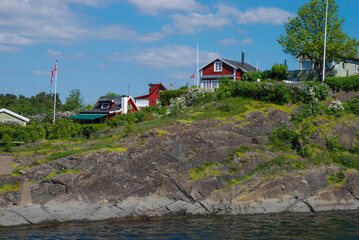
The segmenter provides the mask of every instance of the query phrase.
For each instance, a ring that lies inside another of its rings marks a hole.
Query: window
[[[222,62],[220,61],[216,61],[218,62],[214,62],[214,72],[221,72],[222,70]]]
[[[109,109],[110,105],[109,103],[102,103],[101,109],[105,109],[103,110]]]
[[[359,73],[359,65],[355,65],[355,73]]]
[[[214,81],[216,80],[212,81],[211,82],[211,87],[214,88],[218,88],[219,86],[219,85],[218,81]]]
[[[210,88],[210,81],[208,80],[203,80],[201,84],[201,88]]]
[[[149,105],[149,99],[138,99],[140,100],[136,100],[136,102],[137,106],[142,107],[148,107]]]
[[[342,64],[342,68],[345,69],[345,65],[346,66],[344,62]]]
[[[312,68],[312,62],[310,61],[303,61],[302,64],[302,69],[300,70],[311,70]]]

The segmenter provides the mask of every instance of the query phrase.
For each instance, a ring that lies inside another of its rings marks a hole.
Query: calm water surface
[[[359,239],[359,212],[334,212],[330,213],[323,213],[312,215],[271,215],[249,216],[222,217],[208,218],[152,221],[140,221],[95,223],[76,225],[72,225],[43,228],[38,228],[19,230],[8,230],[0,232],[0,239]]]

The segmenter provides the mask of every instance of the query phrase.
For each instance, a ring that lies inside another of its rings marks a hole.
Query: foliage
[[[218,83],[219,81],[219,88],[216,89],[216,98],[220,100],[230,98],[232,95],[233,83],[232,79],[231,81],[228,77],[222,77],[217,79]]]
[[[260,100],[274,103],[279,104],[284,104],[289,102],[291,98],[289,88],[288,86],[281,82],[234,82],[233,85],[232,96],[236,97],[238,96],[246,98],[256,99]]]
[[[284,52],[295,57],[301,56],[302,58],[310,60],[313,64],[314,68],[321,79],[323,68],[324,42],[326,7],[326,1],[320,0],[312,0],[309,2],[304,4],[298,11],[297,16],[289,20],[284,26],[286,32],[285,35],[281,35],[278,41],[283,48]],[[339,19],[338,13],[339,7],[335,4],[335,0],[329,0],[328,14],[328,18],[326,54],[326,59],[337,61],[340,59],[344,59],[352,57],[356,54],[359,43],[356,39],[348,36],[343,30],[344,18]]]
[[[204,89],[202,88],[189,88],[188,93],[181,96],[177,98],[174,98],[170,100],[170,104],[168,108],[169,112],[173,115],[177,115],[180,110],[200,104],[207,103],[209,103],[213,101],[215,97],[215,89],[211,88]]]
[[[160,100],[162,105],[170,105],[170,100],[176,98],[180,97],[182,95],[187,93],[188,91],[188,89],[184,89],[180,88],[182,89],[172,90],[167,90],[160,92]]]
[[[69,96],[66,99],[66,101],[64,105],[63,104],[63,109],[66,111],[78,111],[84,108],[83,97],[81,97],[81,94],[79,89],[72,89],[74,90],[70,90]]]
[[[259,72],[254,71],[250,71],[243,74],[243,81],[248,81],[252,82],[257,81],[257,80],[262,78],[262,74]]]
[[[121,96],[121,94],[117,94],[113,92],[108,92],[108,93],[103,96],[113,97],[120,96]]]
[[[283,121],[280,126],[281,127],[276,128],[273,132],[269,137],[269,141],[272,147],[272,150],[289,150],[293,149],[296,150],[300,150],[299,140],[299,136],[296,132],[294,126],[292,122],[284,121]]]
[[[359,115],[359,96],[358,94],[355,98],[345,103],[344,102],[344,107],[347,111],[352,113],[356,115]]]
[[[328,137],[327,135],[326,142],[326,147],[330,150],[335,151],[342,150],[344,146],[340,145],[338,138],[339,140],[339,136],[337,135],[331,136],[333,135],[329,135]]]
[[[342,77],[329,77],[325,79],[325,83],[333,90],[337,92],[341,91],[339,90],[350,91],[359,91],[359,75],[352,75],[354,76]]]
[[[338,100],[333,100],[331,104],[330,104],[326,110],[326,112],[328,115],[332,115],[336,117],[340,117],[344,115],[344,108],[342,103]]]
[[[291,116],[291,120],[293,123],[297,123],[301,122],[306,118],[311,116],[315,116],[324,114],[324,111],[323,106],[318,103],[318,101],[310,101],[309,103],[302,106],[301,106],[299,110],[292,113]]]
[[[288,67],[286,65],[282,64],[274,64],[271,69],[270,73],[270,77],[273,79],[278,80],[282,80],[287,79]]]
[[[220,163],[206,162],[204,164],[188,171],[188,172],[190,175],[192,180],[199,180],[203,178],[205,178],[211,175],[218,176],[222,174],[220,173],[222,172],[211,169],[216,166],[220,166]]]
[[[49,113],[53,112],[54,101],[54,94],[48,94],[45,92],[41,92],[34,96],[28,98],[22,95],[17,96],[12,94],[0,94],[0,104],[1,108],[5,108],[19,114],[23,114],[26,117],[33,115],[44,113]],[[58,93],[56,102],[57,107],[61,110],[62,105]]]
[[[300,102],[305,103],[309,103],[313,101],[319,100],[322,101],[326,99],[329,94],[330,89],[329,88],[325,83],[313,82],[300,82],[298,83],[294,83],[290,84],[290,90],[291,98],[294,103],[298,103]]]

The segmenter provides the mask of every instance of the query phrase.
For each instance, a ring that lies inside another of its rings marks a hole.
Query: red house
[[[219,83],[218,83],[217,79],[221,77],[227,77],[235,81],[241,81],[244,73],[251,71],[257,71],[261,72],[262,71],[253,66],[249,64],[244,62],[244,52],[242,52],[242,61],[240,62],[222,58],[215,59],[199,69],[200,75],[200,88],[215,88],[219,87]]]
[[[134,99],[130,96],[101,96],[93,106],[90,110],[81,112],[77,115],[70,118],[73,119],[80,120],[85,123],[104,123],[106,119],[110,119],[115,116],[121,114],[126,114],[129,112],[139,111],[139,109],[135,103]]]
[[[159,96],[161,91],[168,90],[162,85],[164,84],[161,83],[157,84],[149,84],[149,93],[145,95],[137,97],[134,98],[138,107],[144,107],[153,106],[160,102],[160,98]]]

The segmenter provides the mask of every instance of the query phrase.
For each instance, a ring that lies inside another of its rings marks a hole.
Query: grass
[[[189,175],[190,175],[192,180],[199,180],[205,178],[206,178],[209,176],[220,176],[221,174],[221,172],[216,170],[211,169],[216,166],[220,166],[220,164],[219,163],[207,162],[202,165],[188,171]]]
[[[21,184],[22,183],[18,182],[17,183],[5,185],[1,185],[0,188],[0,194],[2,194],[6,192],[13,191],[19,191],[21,186]]]
[[[62,173],[71,173],[76,175],[82,173],[80,170],[73,170],[69,169],[66,169],[62,170],[56,171],[50,174],[41,181],[43,181],[47,179],[51,178]]]

